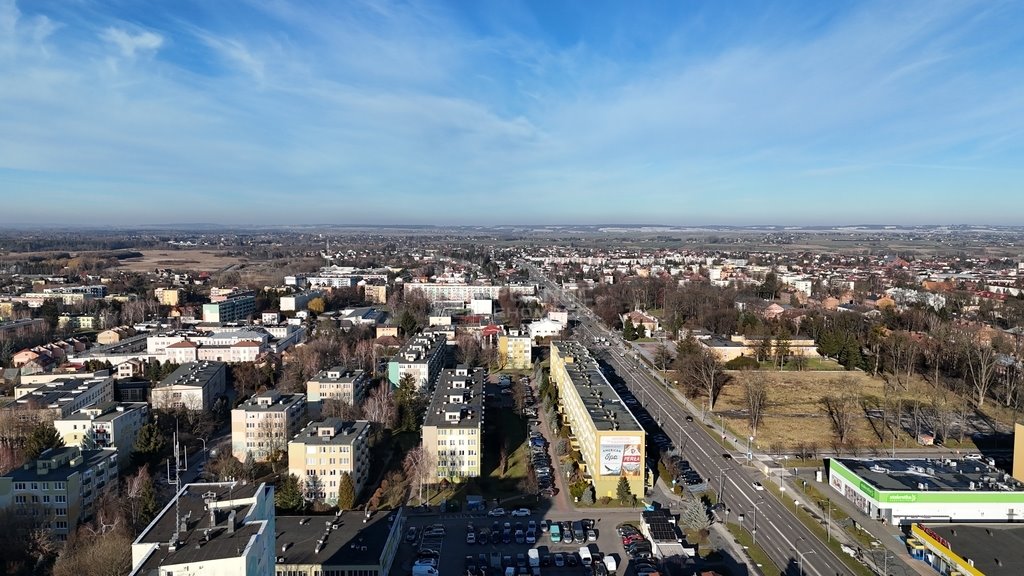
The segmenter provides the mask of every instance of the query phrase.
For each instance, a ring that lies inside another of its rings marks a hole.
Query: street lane
[[[798,574],[798,563],[804,573],[816,576],[853,575],[840,558],[805,526],[771,493],[753,488],[754,477],[734,458],[724,459],[725,450],[699,420],[699,414],[693,409],[695,422],[685,423],[685,408],[626,346],[616,333],[604,329],[588,308],[582,306],[531,266],[535,277],[562,303],[572,310],[581,330],[580,339],[595,352],[595,356],[609,365],[667,435],[690,461],[692,467],[716,488],[720,485],[726,487],[719,499],[730,509],[731,514],[743,514],[743,523],[779,569],[788,574]],[[595,337],[609,341],[607,346],[594,346]]]

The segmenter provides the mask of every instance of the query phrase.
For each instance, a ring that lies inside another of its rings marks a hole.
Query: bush
[[[658,465],[658,475],[661,480],[666,484],[670,484],[672,477],[663,460],[659,460]]]
[[[757,370],[760,366],[759,362],[754,357],[740,356],[729,361],[724,364],[725,369],[732,370]]]
[[[608,496],[602,496],[599,500],[600,504],[603,505],[608,505],[612,502],[612,498]]]
[[[588,485],[581,494],[580,498],[580,502],[586,505],[593,505],[595,502],[595,496],[594,489],[592,485]]]

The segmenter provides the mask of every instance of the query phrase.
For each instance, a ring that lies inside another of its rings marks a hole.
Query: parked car
[[[520,509],[513,510],[511,514],[514,517],[526,517],[530,515],[531,511],[527,508],[518,508]]]
[[[504,509],[499,507],[500,508],[494,508],[488,511],[488,516],[493,517],[503,517],[507,514]]]
[[[560,553],[556,553],[553,558],[554,566],[557,567],[565,567],[565,558],[564,554]]]
[[[416,540],[418,533],[417,527],[409,527],[409,529],[407,530],[405,538],[406,542],[412,543]]]

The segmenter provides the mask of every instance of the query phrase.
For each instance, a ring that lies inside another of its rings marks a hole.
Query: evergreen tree
[[[348,472],[344,472],[340,477],[338,491],[338,507],[343,510],[349,510],[353,508],[355,503],[355,488],[351,476]]]
[[[156,465],[160,460],[167,447],[166,439],[156,423],[151,422],[146,424],[141,427],[136,439],[132,456],[134,463],[139,465],[146,464]]]
[[[625,476],[620,476],[616,490],[616,496],[621,505],[629,505],[634,503],[634,496],[631,491],[629,483]]]
[[[301,511],[304,507],[305,503],[298,477],[293,474],[288,474],[281,477],[280,481],[275,486],[275,506],[282,511]]]
[[[400,378],[398,388],[394,395],[395,406],[398,413],[398,425],[400,431],[418,431],[421,425],[424,408],[422,400],[422,395],[418,389],[415,377],[408,372]]]
[[[589,484],[583,491],[580,497],[580,502],[585,505],[593,505],[595,502],[595,495],[593,486]]]
[[[623,323],[623,338],[628,341],[632,341],[637,339],[636,329],[633,323],[628,316]]]
[[[638,339],[647,337],[646,327],[642,323],[637,325],[636,326],[636,335]]]
[[[32,460],[36,458],[44,451],[51,448],[58,448],[66,446],[63,439],[51,423],[41,423],[34,428],[26,440],[24,450],[25,455],[28,460]]]

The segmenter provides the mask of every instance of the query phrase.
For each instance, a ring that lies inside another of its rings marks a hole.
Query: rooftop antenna
[[[170,459],[167,460],[167,474],[168,484],[175,486],[175,521],[174,534],[171,541],[176,545],[181,529],[180,496],[178,495],[181,485],[180,471],[183,470],[181,458],[181,448],[178,441],[178,421],[176,417],[176,425],[173,440],[175,465],[174,466],[174,476],[172,481],[170,465]]]

